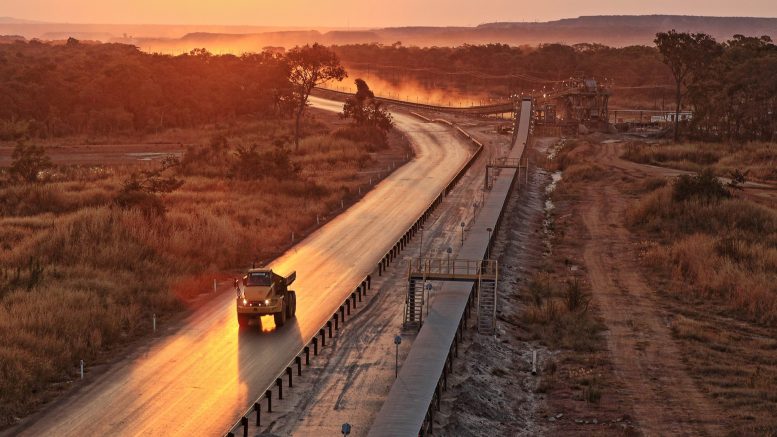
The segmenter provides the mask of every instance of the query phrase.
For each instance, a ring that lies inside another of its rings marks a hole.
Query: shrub
[[[10,169],[10,173],[13,178],[18,181],[29,182],[37,182],[41,172],[52,167],[51,159],[46,155],[45,150],[42,146],[30,145],[21,142],[17,144],[12,153],[12,163]]]
[[[597,378],[593,376],[593,378],[589,380],[587,384],[583,394],[584,398],[587,403],[599,403],[602,394],[600,384]]]
[[[594,351],[600,347],[600,338],[598,334],[603,328],[601,324],[595,320],[587,310],[589,298],[579,281],[575,280],[568,281],[564,292],[558,291],[546,273],[533,276],[528,285],[530,300],[522,314],[523,319],[527,326],[543,343],[552,347],[560,347],[580,351]]]
[[[571,312],[575,312],[579,310],[586,312],[591,299],[589,295],[583,288],[578,278],[574,278],[573,280],[567,282],[564,294],[564,298],[567,308]]]
[[[705,169],[695,175],[681,175],[675,182],[673,188],[673,200],[677,202],[693,199],[697,199],[705,203],[716,202],[722,199],[731,197],[730,192],[725,188],[723,184],[713,173],[710,169]]]
[[[294,178],[300,173],[300,167],[292,163],[288,150],[277,148],[273,150],[260,152],[256,149],[259,147],[255,144],[248,147],[244,147],[238,146],[235,152],[235,158],[232,163],[232,168],[233,174],[237,177],[245,180],[258,179],[269,177],[279,180]]]

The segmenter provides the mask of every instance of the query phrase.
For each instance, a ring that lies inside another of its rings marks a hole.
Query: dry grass
[[[589,310],[590,293],[575,278],[562,283],[545,273],[538,273],[530,281],[525,292],[529,297],[526,308],[522,312],[523,322],[534,337],[549,347],[556,349],[568,349],[580,352],[591,352],[601,348],[601,339],[599,334],[604,328],[593,316]]]
[[[600,180],[608,176],[604,168],[598,165],[590,163],[584,163],[580,164],[573,164],[566,167],[564,171],[564,177],[565,183],[588,182]]]
[[[730,435],[774,435],[777,430],[777,418],[774,414],[777,403],[774,387],[777,383],[777,340],[756,328],[735,324],[693,311],[684,316],[678,316],[672,322],[673,335],[683,344],[684,358],[692,372],[707,393],[721,403],[738,424],[730,431]]]
[[[774,285],[777,281],[777,212],[744,199],[725,199],[715,202],[704,202],[696,200],[678,201],[673,200],[673,188],[670,184],[645,195],[627,214],[627,221],[632,227],[653,233],[664,243],[649,249],[644,257],[646,263],[658,271],[667,272],[672,281],[671,290],[692,295],[720,299],[741,316],[760,323],[777,325],[777,291]]]
[[[210,167],[220,172],[203,171],[181,176],[185,184],[178,190],[161,196],[167,213],[154,217],[137,210],[120,208],[112,203],[127,175],[136,168],[123,166],[96,171],[71,168],[59,169],[60,178],[45,185],[0,185],[0,359],[0,427],[8,425],[34,408],[54,385],[75,379],[79,359],[93,364],[132,338],[150,333],[152,312],[162,320],[185,308],[189,299],[210,289],[213,279],[226,270],[243,268],[255,260],[269,260],[290,244],[292,231],[298,239],[316,224],[316,216],[326,217],[356,197],[357,185],[367,189],[368,171],[380,164],[369,150],[387,153],[385,149],[330,136],[323,124],[308,124],[309,137],[305,138],[298,152],[290,152],[291,162],[301,169],[297,177],[242,180],[228,177],[229,166],[222,162]],[[258,144],[260,150],[274,150],[290,139],[288,122],[276,122],[246,127],[232,126],[219,130],[228,140],[224,156],[229,156],[237,145]],[[390,146],[392,154],[405,156],[406,144]]]
[[[777,143],[747,143],[739,145],[735,144],[708,143],[667,144],[653,145],[635,142],[628,144],[623,157],[632,161],[648,164],[658,165],[697,172],[704,168],[710,168],[719,176],[728,176],[736,170],[749,171],[748,178],[764,181],[777,181]]]

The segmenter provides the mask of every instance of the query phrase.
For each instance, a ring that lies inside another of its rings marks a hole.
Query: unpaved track
[[[687,174],[694,174],[694,172],[646,164],[642,164],[619,158],[623,151],[619,143],[600,144],[603,149],[597,156],[597,158],[606,160],[601,162],[621,172],[631,176],[638,177],[650,176],[657,177],[665,177],[669,178]],[[748,181],[740,186],[742,189],[741,193],[746,197],[753,201],[760,203],[764,203],[773,207],[777,207],[777,188],[772,184],[752,181]],[[729,183],[731,180],[724,177],[719,178],[725,183]]]
[[[112,366],[108,371],[26,421],[8,434],[73,436],[94,435],[219,435],[225,433],[253,401],[285,367],[302,346],[335,311],[343,300],[376,265],[379,260],[445,186],[469,156],[471,148],[450,130],[403,114],[394,114],[397,126],[409,135],[417,157],[390,175],[359,202],[276,260],[271,267],[284,272],[297,269],[296,287],[298,298],[297,318],[271,333],[238,332],[232,292],[223,293],[199,309],[171,334],[154,342],[146,349]],[[339,111],[342,104],[313,98],[314,106]]]
[[[623,226],[623,213],[631,201],[606,181],[586,190],[582,219],[587,233],[584,250],[584,261],[591,280],[593,298],[609,330],[606,335],[608,347],[615,367],[616,375],[622,382],[642,430],[648,436],[685,435],[719,435],[724,432],[719,423],[725,416],[720,407],[701,392],[686,371],[677,345],[673,339],[659,296],[642,278],[632,254],[635,252],[629,231]],[[617,146],[610,144],[594,146],[594,161],[615,175],[624,174],[639,178],[649,176],[667,176],[665,169],[629,163],[618,158]]]

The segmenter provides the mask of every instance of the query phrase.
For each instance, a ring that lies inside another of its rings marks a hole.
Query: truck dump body
[[[239,326],[247,326],[251,320],[260,322],[261,316],[273,315],[277,326],[282,326],[287,318],[294,317],[296,312],[296,293],[287,287],[297,279],[295,271],[286,276],[280,275],[269,269],[250,269],[237,287],[238,294],[236,303]]]

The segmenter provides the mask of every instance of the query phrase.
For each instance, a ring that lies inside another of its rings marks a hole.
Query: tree
[[[27,145],[23,142],[19,142],[12,153],[12,162],[10,170],[12,177],[18,181],[32,182],[37,182],[40,172],[52,167],[51,159],[46,155],[44,147],[33,145]]]
[[[393,121],[390,113],[382,107],[382,103],[375,99],[374,93],[370,89],[366,82],[361,79],[356,79],[355,83],[357,90],[354,96],[347,99],[343,107],[342,118],[351,118],[356,126],[378,129],[385,140],[385,135],[393,126]]]
[[[289,79],[292,85],[295,102],[296,119],[295,128],[295,149],[299,148],[300,130],[301,119],[307,104],[311,91],[317,86],[332,80],[340,81],[347,77],[347,73],[340,63],[336,53],[317,43],[312,45],[306,45],[302,47],[296,47],[288,52],[286,59],[289,65],[290,71]]]
[[[677,142],[679,138],[679,114],[684,94],[690,84],[700,73],[705,63],[709,63],[721,50],[720,45],[709,35],[702,33],[692,33],[672,31],[657,33],[654,41],[663,58],[663,62],[670,67],[675,83],[675,101],[676,105],[675,118],[674,141]]]

